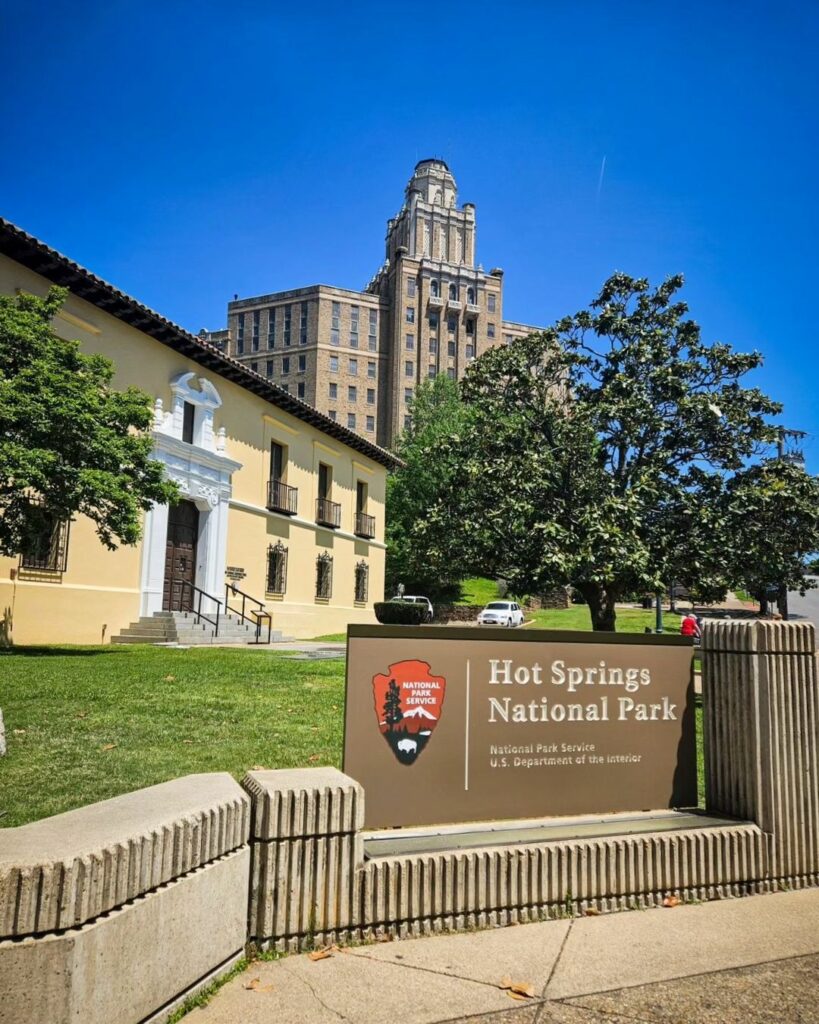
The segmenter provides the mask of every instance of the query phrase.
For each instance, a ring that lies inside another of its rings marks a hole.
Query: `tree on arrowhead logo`
[[[407,765],[413,764],[430,739],[440,718],[446,687],[446,678],[439,676],[432,676],[429,663],[415,660],[405,660],[389,666],[388,672],[373,677],[374,706],[379,729],[400,763]]]

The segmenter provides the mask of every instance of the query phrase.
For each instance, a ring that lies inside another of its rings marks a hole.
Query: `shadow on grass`
[[[69,647],[47,646],[18,646],[6,648],[0,648],[0,657],[27,657],[34,656],[39,657],[58,656],[63,657],[74,656],[120,655],[126,652],[123,649],[112,645],[103,647]]]

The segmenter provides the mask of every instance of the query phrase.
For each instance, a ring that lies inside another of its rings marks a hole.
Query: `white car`
[[[477,620],[479,625],[496,625],[513,627],[522,625],[524,621],[524,614],[519,604],[513,601],[492,601],[480,613]]]
[[[428,597],[405,595],[393,597],[390,601],[397,602],[405,602],[421,604],[426,606],[427,612],[425,618],[425,622],[432,622],[434,615],[434,609],[432,604]]]

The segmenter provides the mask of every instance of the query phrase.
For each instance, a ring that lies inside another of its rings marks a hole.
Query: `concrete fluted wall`
[[[726,824],[670,831],[366,858],[364,846],[364,792],[356,781],[331,768],[249,772],[241,787],[227,774],[189,776],[0,834],[0,1024],[162,1022],[183,997],[230,968],[248,944],[291,951],[317,944],[520,923],[594,908],[605,911],[657,905],[669,893],[696,899],[723,898],[819,882],[819,707],[813,626],[803,624],[723,621],[705,625],[702,654],[707,810]]]

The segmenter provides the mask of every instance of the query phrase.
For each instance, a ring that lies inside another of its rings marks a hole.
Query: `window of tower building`
[[[367,374],[368,378],[375,379],[376,375],[376,363],[373,361],[368,361],[367,366]]]
[[[332,305],[331,332],[330,339],[332,345],[340,345],[340,302],[334,301]]]
[[[244,351],[245,313],[240,313],[238,317],[237,330],[237,346],[236,344],[237,354],[242,354]]]
[[[406,430],[410,429],[411,425],[412,419],[410,415],[404,415],[404,429]]]
[[[377,333],[377,311],[372,308],[369,312],[369,334],[371,337],[375,337]]]
[[[300,308],[300,333],[299,342],[303,345],[307,344],[308,307],[308,303],[306,301],[301,303]]]
[[[375,416],[369,415],[366,418],[366,430],[369,432],[373,432],[375,428],[374,417]]]
[[[335,355],[331,355],[329,358],[329,366],[330,372],[337,373],[339,369],[339,358]]]
[[[455,369],[453,367],[449,367],[447,371],[448,377],[451,379],[455,379],[456,375]]]
[[[469,287],[467,290],[467,302],[470,304],[475,304],[475,291],[473,287]]]
[[[496,312],[496,295],[490,292],[487,297],[487,307],[489,312]]]
[[[413,388],[404,388],[404,399],[407,404],[411,403],[413,396]]]
[[[475,352],[475,348],[474,344],[467,344],[466,349],[466,358],[470,359],[474,358]]]
[[[268,309],[268,324],[267,345],[268,349],[275,349],[275,308]]]
[[[335,346],[339,346],[340,342],[340,333],[338,329],[332,328],[330,335],[330,343]]]
[[[405,364],[405,376],[409,377],[413,377],[414,373],[414,368],[412,362],[407,361]]]
[[[437,370],[434,364],[430,364],[428,368],[428,377],[431,379],[435,378],[437,374]]]
[[[297,397],[301,399],[305,398],[305,382],[299,382],[297,386]]]
[[[258,371],[258,361],[254,360],[250,362],[250,367],[252,371],[253,372],[257,373]]]
[[[458,294],[457,288],[455,284],[449,284],[449,300],[457,300]]]
[[[437,353],[438,347],[437,339],[433,338],[429,338],[429,349],[430,353]]]
[[[415,347],[415,339],[414,334],[406,334],[406,349],[412,351]]]
[[[282,374],[285,375],[289,374],[290,368],[290,357],[286,356],[282,358]]]
[[[328,414],[331,420],[335,422],[337,421],[337,411],[335,410],[329,410]]]
[[[258,310],[253,311],[252,328],[252,350],[256,353],[259,349],[260,310]]]
[[[415,323],[415,308],[407,306],[405,313],[405,318],[407,323]]]
[[[273,376],[273,360],[266,360],[266,375],[268,378]]]
[[[487,338],[495,338],[495,324],[491,322],[487,324]]]
[[[356,413],[347,413],[347,425],[349,429],[356,429]]]
[[[371,389],[367,389],[367,403],[373,405],[371,404],[375,404],[375,390],[370,388]]]
[[[437,330],[439,325],[439,318],[437,313],[431,313],[429,316],[429,326],[431,330]]]
[[[303,374],[306,370],[306,355],[298,355],[298,372]]]
[[[439,297],[440,288],[439,283],[436,279],[432,279],[430,283],[430,292],[431,296],[435,297]]]
[[[475,331],[475,324],[474,320],[466,320],[466,335],[474,335]]]
[[[337,383],[331,382],[329,385],[329,398],[332,400],[337,399]]]
[[[456,342],[451,339],[448,343],[448,356],[456,356]]]
[[[416,282],[414,278],[408,278],[407,283],[406,292],[409,297],[414,297],[416,294]]]
[[[353,385],[348,385],[348,401],[353,402],[357,402],[357,387]]]
[[[358,359],[350,357],[349,362],[349,373],[352,375],[358,375]]]
[[[457,326],[457,318],[453,317],[448,317],[447,322],[447,328],[450,333],[455,333]]]
[[[504,337],[504,344],[507,345],[511,344],[512,340],[513,340],[513,336],[509,334],[505,334]]]
[[[351,348],[358,348],[359,340],[359,306],[350,306],[350,312],[351,322],[349,343]]]
[[[283,340],[285,346],[290,346],[291,342],[291,307],[289,304],[284,307],[284,323]]]

